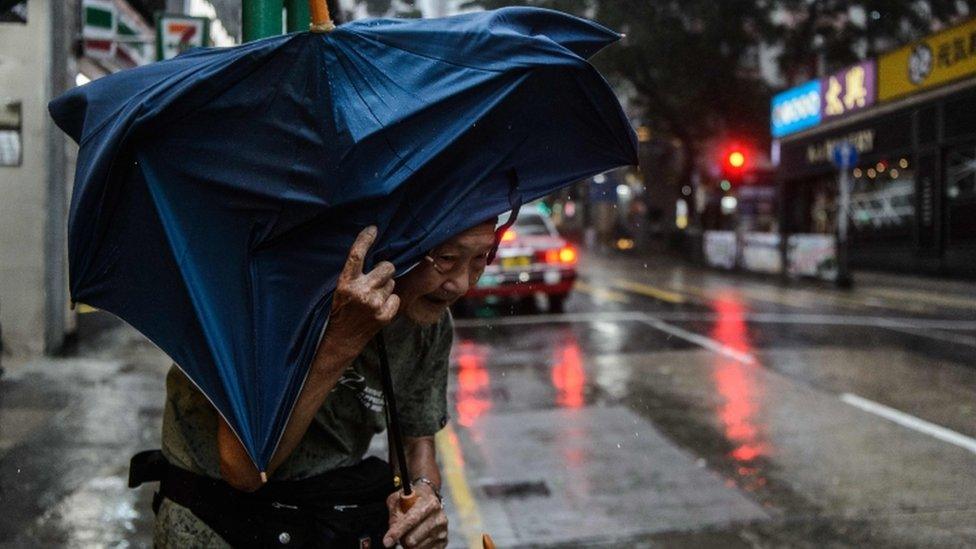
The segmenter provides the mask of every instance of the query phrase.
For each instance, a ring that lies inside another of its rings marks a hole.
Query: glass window
[[[976,142],[956,147],[947,150],[945,157],[945,182],[947,241],[950,246],[965,243],[969,245],[976,241]]]
[[[20,166],[22,157],[21,134],[21,103],[17,101],[0,102],[0,167],[11,167]]]
[[[896,232],[901,233],[910,231],[915,217],[915,172],[907,155],[860,166],[852,171],[852,183],[849,218],[854,229],[860,233]]]
[[[518,216],[514,225],[517,233],[521,236],[526,236],[549,235],[549,230],[543,219],[539,215],[530,215]]]
[[[976,145],[968,145],[963,147],[954,148],[947,151],[946,162],[946,196],[950,202],[969,201],[976,200]]]
[[[0,23],[27,23],[27,0],[23,0],[15,3],[9,7],[0,7]],[[9,4],[9,2],[0,2],[0,5]]]

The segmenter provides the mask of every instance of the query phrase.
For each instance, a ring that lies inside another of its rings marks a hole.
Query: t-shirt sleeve
[[[411,377],[411,383],[402,404],[399,403],[403,436],[412,437],[432,436],[445,426],[448,420],[447,397],[447,381],[451,348],[453,340],[453,321],[448,310],[438,323],[432,329],[429,341],[415,372]]]

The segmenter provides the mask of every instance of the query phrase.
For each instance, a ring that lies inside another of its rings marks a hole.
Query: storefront
[[[873,60],[857,66],[866,71],[852,80],[846,73],[821,79],[818,105],[806,110],[780,105],[779,178],[785,202],[781,212],[784,237],[795,234],[832,236],[837,230],[839,172],[832,159],[836,145],[849,142],[858,152],[856,165],[850,168],[850,203],[848,211],[851,267],[966,277],[976,277],[976,19],[879,57],[875,79]],[[850,95],[845,86],[855,82],[857,91]],[[826,113],[831,107],[838,107],[831,121]],[[777,105],[774,99],[774,126]]]

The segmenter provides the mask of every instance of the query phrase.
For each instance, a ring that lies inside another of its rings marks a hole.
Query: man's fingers
[[[386,542],[400,540],[402,536],[413,529],[426,517],[439,509],[439,504],[428,500],[423,500],[416,503],[410,510],[400,516],[395,520],[391,520],[391,526],[384,537],[384,544],[389,547]],[[392,299],[397,296],[391,296]]]
[[[447,537],[447,518],[439,505],[435,504],[433,508],[433,512],[426,516],[423,522],[407,533],[403,538],[404,547],[421,549],[438,546],[439,544],[446,543]]]
[[[341,275],[342,278],[352,278],[362,274],[362,268],[367,252],[375,240],[377,233],[377,228],[374,226],[369,226],[361,231],[351,247]]]
[[[392,278],[395,273],[395,268],[393,264],[387,261],[382,261],[375,266],[366,276],[368,285],[373,288],[380,288],[387,284]]]
[[[384,321],[390,321],[396,316],[400,303],[400,298],[395,294],[391,294],[386,299],[382,307],[378,316],[379,320]]]
[[[387,297],[392,294],[395,288],[395,282],[392,278],[381,288],[382,296]]]

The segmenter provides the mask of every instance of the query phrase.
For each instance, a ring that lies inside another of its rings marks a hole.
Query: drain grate
[[[498,483],[489,483],[481,485],[481,489],[487,497],[496,499],[509,498],[540,497],[548,497],[552,494],[544,481],[526,481],[524,482]]]

